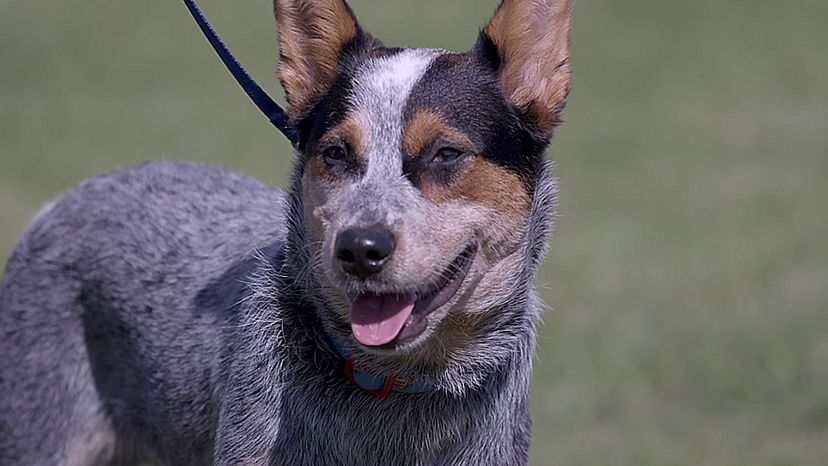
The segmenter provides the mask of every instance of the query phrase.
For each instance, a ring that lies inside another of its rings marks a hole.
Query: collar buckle
[[[357,381],[354,372],[354,363],[353,358],[349,357],[344,360],[343,373],[346,379],[350,381],[351,383],[362,391],[366,393],[381,399],[387,398],[391,393],[395,385],[395,379],[392,377],[384,377],[384,379],[382,387],[378,389],[370,389],[365,387]]]

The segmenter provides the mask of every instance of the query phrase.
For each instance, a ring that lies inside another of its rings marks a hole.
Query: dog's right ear
[[[287,97],[290,117],[295,122],[308,110],[312,104],[330,88],[337,75],[340,56],[345,48],[361,40],[367,41],[366,45],[373,43],[374,39],[362,31],[353,12],[344,0],[274,0],[275,15],[277,20],[280,49],[280,59],[278,75]]]

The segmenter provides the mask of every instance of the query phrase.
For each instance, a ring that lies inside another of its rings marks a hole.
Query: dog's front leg
[[[218,414],[213,453],[213,466],[280,466],[281,462],[273,459],[274,447],[280,428],[282,393],[280,389],[284,372],[274,356],[277,352],[272,341],[235,333],[227,341],[235,341],[228,353],[232,355],[230,360],[225,360],[224,374],[217,390]],[[240,324],[238,328],[247,328]]]
[[[213,466],[280,466],[281,463],[273,459],[273,447],[278,431],[278,403],[244,389],[233,390],[223,402],[218,424],[215,441]]]

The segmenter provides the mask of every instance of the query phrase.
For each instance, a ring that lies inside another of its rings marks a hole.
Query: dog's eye
[[[345,148],[341,146],[337,145],[333,145],[328,147],[323,150],[322,155],[324,159],[330,162],[341,162],[347,158],[347,153]]]
[[[460,159],[464,154],[464,152],[458,149],[449,147],[443,147],[436,151],[431,161],[432,164],[446,164],[454,162]]]

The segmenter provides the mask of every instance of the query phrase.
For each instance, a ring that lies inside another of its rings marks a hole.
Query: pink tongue
[[[351,311],[351,323],[353,334],[359,342],[367,346],[379,346],[387,344],[396,338],[412,313],[415,304],[412,299],[387,296],[379,296],[366,293],[360,295],[352,302]]]

